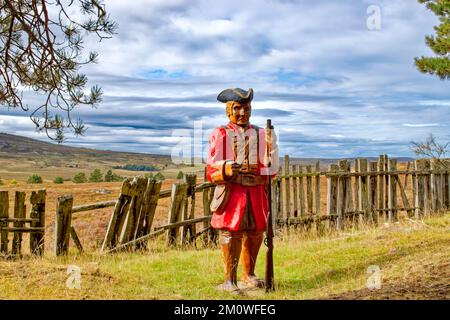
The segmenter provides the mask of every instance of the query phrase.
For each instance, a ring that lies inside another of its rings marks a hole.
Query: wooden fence
[[[382,221],[386,223],[397,222],[399,217],[399,212],[404,211],[408,217],[420,218],[431,213],[450,209],[449,201],[450,197],[449,187],[450,183],[450,159],[439,160],[419,159],[407,164],[405,170],[398,170],[398,164],[396,159],[388,159],[387,155],[380,155],[377,161],[372,161],[362,158],[355,159],[353,171],[349,160],[342,160],[335,164],[330,164],[327,171],[320,171],[320,164],[318,160],[315,165],[291,165],[289,156],[285,156],[283,169],[274,181],[273,192],[275,201],[271,204],[277,226],[296,225],[310,226],[314,223],[318,228],[327,227],[341,229],[348,225],[354,225],[364,221],[376,224]],[[322,180],[326,180],[326,190],[322,191],[323,185]]]
[[[173,184],[170,190],[161,190],[161,182],[137,176],[133,179],[126,179],[123,183],[120,194],[117,200],[72,207],[73,201],[72,196],[68,195],[58,198],[56,214],[55,241],[56,255],[68,254],[70,236],[79,250],[84,250],[74,228],[71,224],[72,214],[107,207],[114,207],[102,246],[101,252],[113,252],[124,249],[130,249],[134,250],[145,247],[148,240],[162,234],[166,234],[166,242],[169,246],[193,244],[202,235],[204,245],[217,242],[217,232],[211,228],[209,222],[211,218],[210,204],[212,200],[214,185],[208,182],[196,184],[197,178],[196,174],[185,174],[183,182]],[[153,228],[153,221],[158,201],[165,198],[170,198],[167,224]],[[195,216],[195,204],[200,193],[203,209],[200,216]],[[197,224],[201,225],[201,230],[197,230]]]
[[[339,230],[366,222],[375,224],[397,222],[400,212],[405,212],[408,217],[420,218],[431,213],[449,209],[450,189],[449,160],[439,161],[420,159],[406,165],[405,170],[398,170],[397,159],[388,159],[387,155],[381,155],[377,162],[361,158],[355,160],[352,169],[350,161],[342,160],[335,164],[330,164],[327,171],[320,171],[320,161],[313,166],[290,164],[289,156],[285,156],[284,166],[272,183],[272,209],[275,227],[296,226],[315,227],[319,230],[332,229]],[[133,250],[143,248],[151,238],[165,233],[168,246],[193,244],[201,235],[205,244],[217,243],[217,232],[210,227],[211,213],[209,209],[213,194],[214,185],[207,182],[196,184],[197,177],[193,173],[184,176],[184,181],[173,184],[171,189],[161,191],[161,182],[140,177],[124,180],[118,200],[72,207],[73,200],[70,195],[59,198],[56,214],[56,255],[67,254],[69,245],[69,240],[71,236],[80,252],[82,246],[75,229],[71,225],[71,218],[73,213],[108,207],[114,207],[102,246],[101,252],[113,252],[127,248]],[[164,198],[170,198],[167,221],[166,225],[154,227],[153,222],[158,201]],[[202,204],[202,212],[196,212],[195,203],[200,200]]]
[[[45,214],[46,190],[40,190],[31,192],[30,203],[31,208],[28,219],[26,216],[25,192],[16,191],[14,201],[14,216],[9,218],[9,196],[8,191],[0,191],[0,253],[5,255],[9,254],[21,256],[22,252],[23,233],[30,233],[30,250],[32,254],[40,256],[44,253]],[[13,234],[11,247],[9,247],[9,233]],[[9,225],[13,222],[13,226]],[[29,223],[29,226],[24,225]]]

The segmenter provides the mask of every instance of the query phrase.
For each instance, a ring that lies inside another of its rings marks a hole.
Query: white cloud
[[[436,127],[441,126],[437,123],[430,123],[416,124],[404,123],[403,126],[408,127]]]

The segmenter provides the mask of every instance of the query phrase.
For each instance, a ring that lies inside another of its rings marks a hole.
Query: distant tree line
[[[63,184],[65,180],[70,180],[75,183],[100,182],[118,182],[123,181],[124,177],[114,173],[112,170],[108,170],[104,176],[100,169],[94,169],[90,174],[88,179],[85,172],[79,172],[74,175],[71,179],[65,179],[59,175],[53,179],[53,183],[58,184]],[[33,174],[27,178],[27,184],[40,184],[44,182],[41,176],[37,174]],[[145,174],[145,177],[153,180],[160,181],[165,180],[165,176],[160,172],[155,173],[157,174],[149,173]],[[9,182],[13,185],[17,185],[17,181],[14,179]],[[180,171],[178,175],[178,179],[182,179],[183,173]],[[0,179],[0,185],[4,185],[3,179]]]
[[[98,182],[112,182],[121,181],[125,178],[112,172],[112,170],[108,170],[104,176],[100,169],[94,169],[90,174],[89,179],[84,172],[79,172],[75,174],[71,180],[75,183]],[[32,184],[38,184],[43,183],[42,177],[36,174],[34,174],[27,178],[27,183]],[[56,184],[63,184],[65,180],[62,176],[56,176],[53,181]],[[4,184],[3,183],[0,178],[0,185]],[[13,183],[16,184],[17,182]]]
[[[114,166],[113,169],[119,169],[133,171],[157,171],[159,170],[158,167],[157,167],[153,165],[142,165],[130,164],[126,164],[128,165],[120,166]]]
[[[111,182],[122,181],[123,177],[112,172],[112,170],[108,170],[104,177],[100,169],[94,169],[91,173],[89,179],[87,178],[85,173],[83,172],[76,173],[72,180],[75,184],[76,183],[95,182]]]

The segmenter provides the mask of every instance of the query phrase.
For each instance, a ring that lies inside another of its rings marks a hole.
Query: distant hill
[[[152,164],[161,166],[170,163],[170,156],[127,152],[118,152],[114,151],[75,147],[42,141],[26,137],[4,133],[0,133],[0,159],[25,159],[29,161],[34,160],[38,162],[45,161],[48,165],[70,167],[86,167],[85,162],[99,164],[103,164],[108,166],[129,164],[146,165]]]
[[[0,159],[24,159],[28,161],[45,162],[46,166],[67,167],[88,167],[101,165],[108,166],[131,164],[142,165],[172,166],[170,156],[129,152],[122,152],[75,147],[42,141],[26,137],[4,133],[0,133]],[[291,158],[289,163],[302,165],[313,164],[319,160],[322,170],[326,169],[329,164],[336,163],[341,159],[345,159],[349,160],[353,163],[355,158],[341,158],[337,159],[329,158]],[[399,157],[397,161],[402,162],[415,160],[413,158],[403,157]],[[367,159],[371,161],[376,161],[378,157],[368,157]],[[284,165],[284,158],[280,157],[280,164]]]

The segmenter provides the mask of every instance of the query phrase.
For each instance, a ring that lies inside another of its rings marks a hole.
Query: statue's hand
[[[237,175],[239,172],[241,168],[241,165],[233,161],[232,162],[230,161],[231,162],[226,162],[225,167],[225,174],[227,177],[231,177]]]

